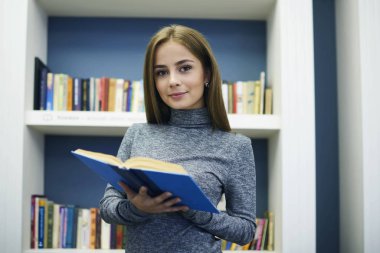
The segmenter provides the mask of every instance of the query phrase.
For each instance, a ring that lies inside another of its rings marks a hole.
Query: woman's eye
[[[164,70],[159,70],[155,72],[157,77],[158,75],[159,77],[163,76],[168,72]]]
[[[186,66],[181,66],[180,68],[180,72],[186,72],[192,69],[192,66],[188,65],[184,65]]]

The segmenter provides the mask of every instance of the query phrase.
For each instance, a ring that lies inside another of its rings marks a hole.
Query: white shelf
[[[115,249],[111,250],[93,249],[27,249],[29,250],[24,250],[24,253],[64,253],[62,252],[71,253],[77,252],[80,253],[123,253],[126,251],[123,249]],[[260,253],[258,252],[265,253],[276,253],[276,251],[266,251],[246,250],[239,250],[235,251],[225,250],[222,252],[247,253],[251,253],[255,252]]]
[[[87,135],[110,136],[123,136],[127,128],[136,123],[146,123],[145,113],[115,112],[92,112],[74,111],[70,112],[64,111],[60,112],[54,111],[27,111],[25,114],[25,121],[26,125],[44,134],[67,135]],[[280,118],[276,115],[265,115],[232,114],[228,115],[233,131],[241,133],[251,137],[262,138],[270,137],[280,130]]]
[[[198,0],[188,1],[168,0],[153,1],[149,0],[106,0],[91,0],[90,4],[88,0],[38,0],[39,4],[44,9],[48,16],[67,16],[90,17],[126,17],[169,18],[195,18],[218,19],[262,20],[267,19],[273,7],[275,0],[236,0],[232,1],[228,0]]]

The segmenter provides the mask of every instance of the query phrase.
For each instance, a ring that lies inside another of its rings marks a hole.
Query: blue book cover
[[[66,240],[64,249],[65,248],[73,248],[73,239],[74,241],[73,235],[74,217],[74,206],[68,205],[66,211],[67,209],[67,228],[65,232],[66,234]]]
[[[45,218],[45,201],[47,200],[40,200],[39,208],[39,212],[38,225],[39,226],[38,233],[38,248],[44,248],[44,240]]]
[[[114,156],[79,149],[71,152],[74,155],[97,174],[113,186],[123,193],[123,189],[119,186],[118,182],[122,181],[132,189],[137,192],[141,186],[146,186],[149,190],[149,194],[153,197],[165,192],[171,192],[173,197],[180,197],[182,201],[176,205],[186,205],[191,209],[216,213],[220,213],[193,179],[182,166],[149,158],[135,157],[130,159],[123,163]]]

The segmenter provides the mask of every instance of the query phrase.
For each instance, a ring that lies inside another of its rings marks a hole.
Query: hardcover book
[[[124,162],[114,156],[106,154],[78,149],[71,152],[91,169],[118,190],[123,192],[122,187],[118,183],[122,181],[137,193],[141,186],[146,186],[149,190],[148,192],[150,196],[154,197],[164,192],[171,192],[174,197],[179,197],[182,201],[176,205],[185,205],[192,209],[197,210],[215,213],[220,213],[210,201],[190,175],[182,166],[175,164],[150,158],[140,157],[133,157]]]

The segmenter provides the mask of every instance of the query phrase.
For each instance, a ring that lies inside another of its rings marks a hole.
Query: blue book
[[[45,222],[45,207],[46,199],[40,199],[39,202],[39,209],[38,226],[39,226],[38,231],[38,249],[45,248],[44,242],[45,236],[44,238]]]
[[[65,232],[66,232],[66,240],[64,249],[65,248],[73,248],[73,239],[74,241],[73,233],[74,221],[75,217],[74,212],[75,208],[73,207],[75,206],[69,205],[66,207],[67,213],[67,228]],[[76,238],[75,239],[76,241]]]
[[[219,212],[184,168],[179,165],[145,157],[133,157],[124,162],[120,161],[117,157],[110,155],[78,149],[71,152],[91,169],[106,181],[118,190],[123,192],[122,187],[117,183],[122,181],[137,193],[141,186],[145,186],[149,189],[148,194],[153,197],[165,192],[169,192],[173,194],[173,198],[178,196],[182,201],[176,205],[186,205],[191,209],[215,213]]]

